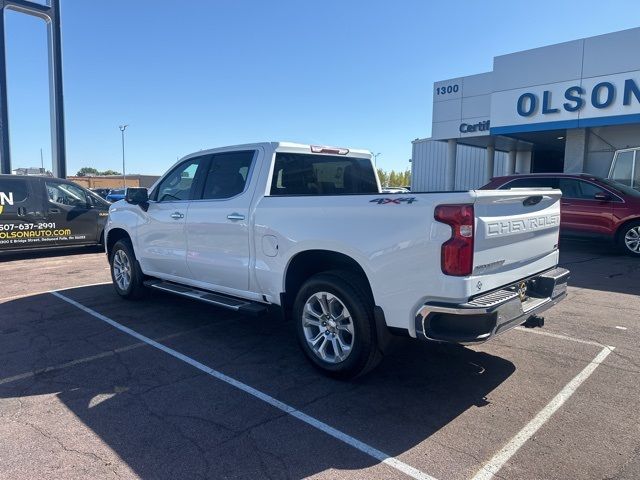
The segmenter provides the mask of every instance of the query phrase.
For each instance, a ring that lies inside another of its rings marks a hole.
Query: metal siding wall
[[[496,177],[505,175],[507,164],[508,152],[496,151],[494,159],[494,172],[493,177]]]
[[[413,142],[411,187],[413,191],[441,191],[446,189],[444,176],[447,151],[447,142],[433,140],[420,140]],[[456,190],[464,190],[473,189],[483,186],[488,181],[485,177],[485,171],[487,159],[486,154],[486,149],[482,148],[463,145],[458,145],[457,150],[456,173],[455,186]],[[507,152],[495,151],[494,173],[491,177],[504,175],[508,156]]]
[[[411,187],[413,191],[436,191],[445,189],[444,171],[447,152],[447,145],[445,142],[426,140],[421,140],[413,143],[412,162],[412,174]]]
[[[486,149],[462,145],[458,145],[456,167],[456,177],[455,186],[456,190],[467,190],[477,188],[485,184],[485,171],[487,158],[486,155]]]

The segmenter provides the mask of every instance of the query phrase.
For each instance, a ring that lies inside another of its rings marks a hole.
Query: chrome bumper
[[[555,268],[537,275],[523,279],[494,291],[471,298],[468,302],[461,304],[427,303],[416,312],[415,323],[417,338],[430,341],[466,344],[482,343],[523,323],[530,317],[551,307],[566,297],[567,281],[571,273],[563,268]]]

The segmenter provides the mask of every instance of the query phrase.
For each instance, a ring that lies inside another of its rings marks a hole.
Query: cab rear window
[[[4,203],[14,204],[24,202],[28,197],[28,186],[26,181],[21,179],[0,179],[0,200]]]
[[[378,186],[370,159],[339,156],[288,153],[281,152],[276,154],[276,156],[270,194],[274,196],[301,195],[332,195],[378,193]]]

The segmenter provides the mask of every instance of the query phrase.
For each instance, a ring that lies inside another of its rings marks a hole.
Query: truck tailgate
[[[488,276],[493,280],[487,282],[483,291],[502,284],[537,273],[556,264],[560,223],[560,190],[551,190],[513,189],[511,190],[478,190],[474,206],[475,220],[473,278]]]

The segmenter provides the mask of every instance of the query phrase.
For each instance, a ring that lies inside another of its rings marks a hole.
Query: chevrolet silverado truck
[[[569,271],[557,267],[561,192],[557,190],[485,190],[421,193],[383,194],[369,151],[279,142],[224,147],[191,154],[178,161],[150,190],[129,188],[125,199],[111,205],[105,233],[105,244],[115,290],[122,298],[137,299],[152,288],[266,319],[269,308],[278,308],[295,323],[299,344],[312,364],[333,377],[350,378],[373,369],[396,334],[427,341],[472,344],[484,342],[522,323],[565,298]]]

